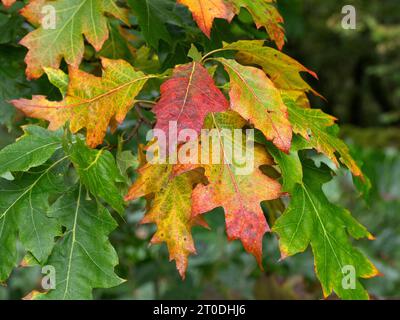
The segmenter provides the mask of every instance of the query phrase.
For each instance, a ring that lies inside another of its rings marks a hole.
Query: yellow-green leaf
[[[34,96],[32,100],[22,99],[11,102],[29,117],[44,119],[50,122],[49,129],[55,130],[61,127],[69,120],[71,131],[75,133],[84,128],[87,128],[87,144],[91,147],[95,147],[102,143],[108,127],[111,122],[111,129],[115,128],[116,124],[123,122],[127,113],[133,106],[135,99],[148,79],[155,76],[148,76],[139,71],[135,71],[133,67],[123,60],[111,60],[104,58],[102,59],[103,71],[103,77],[97,77],[70,66],[69,73],[70,80],[66,97],[60,102],[49,101],[43,96]]]
[[[21,40],[21,44],[30,49],[25,60],[27,64],[26,75],[30,78],[39,78],[44,72],[44,67],[58,68],[63,57],[68,64],[78,68],[84,53],[84,37],[98,52],[102,47],[109,35],[107,24],[107,19],[105,14],[108,13],[124,21],[128,24],[127,16],[125,10],[117,6],[115,0],[33,0],[26,7],[22,9],[21,14],[32,24],[39,27],[30,33]]]

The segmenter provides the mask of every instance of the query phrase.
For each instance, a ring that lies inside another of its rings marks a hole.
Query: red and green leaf
[[[161,130],[166,133],[169,144],[176,144],[176,142],[170,133],[170,122],[176,122],[178,135],[184,129],[191,129],[199,133],[203,126],[204,120],[209,112],[221,112],[226,110],[230,107],[228,102],[222,93],[215,85],[214,81],[211,77],[206,69],[200,64],[196,62],[192,62],[175,68],[171,79],[167,80],[161,87],[161,100],[154,106],[153,111],[157,115],[157,120],[155,128]]]

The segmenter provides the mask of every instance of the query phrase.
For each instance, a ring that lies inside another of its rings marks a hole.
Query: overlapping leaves
[[[161,86],[161,100],[154,106],[153,111],[157,117],[155,129],[161,130],[167,133],[167,143],[176,145],[178,142],[172,135],[172,131],[169,125],[176,121],[176,132],[177,138],[183,129],[194,129],[198,134],[203,126],[206,115],[211,112],[221,112],[228,109],[228,102],[221,92],[215,85],[214,81],[203,66],[196,62],[176,67],[172,77]]]
[[[283,258],[304,251],[310,244],[314,254],[315,271],[322,285],[324,296],[329,296],[333,291],[344,299],[368,299],[367,293],[358,279],[376,276],[378,272],[374,265],[358,250],[353,247],[348,239],[349,235],[357,239],[366,237],[373,240],[373,236],[344,209],[330,203],[322,191],[322,185],[332,179],[329,170],[324,164],[319,168],[309,161],[305,161],[303,165],[302,179],[298,179],[295,185],[291,186],[289,191],[292,197],[290,205],[285,212],[277,221],[273,228],[280,238],[280,247]],[[348,267],[355,271],[355,287],[350,290],[343,285],[343,274],[349,271]],[[289,161],[288,156],[282,155],[278,162],[283,165]],[[284,173],[287,178],[293,173],[289,171]]]
[[[189,8],[193,15],[194,20],[196,21],[200,29],[209,37],[210,37],[214,19],[218,18],[227,20],[229,22],[233,19],[234,15],[239,13],[242,7],[247,9],[253,17],[256,24],[257,28],[265,27],[270,39],[274,41],[279,49],[282,49],[285,40],[284,31],[282,26],[283,20],[275,5],[275,0],[192,0],[179,0],[177,1],[185,5]]]
[[[209,145],[206,151],[202,149],[201,156],[210,159],[207,164],[200,164],[204,169],[208,184],[200,184],[193,190],[192,199],[192,215],[195,217],[219,207],[224,207],[227,235],[230,240],[240,239],[246,250],[255,256],[262,269],[262,240],[265,233],[270,230],[260,205],[264,201],[276,199],[281,196],[281,187],[279,183],[261,172],[260,167],[273,164],[271,159],[261,146],[255,146],[253,151],[247,144],[244,135],[238,139],[232,131],[224,129],[235,129],[240,128],[240,124],[244,125],[243,120],[234,112],[211,114],[207,127],[218,130],[214,135],[221,146],[219,155],[220,160],[216,163],[212,161],[215,156],[212,146],[213,136],[209,135],[205,138]],[[254,163],[247,163],[242,159],[238,159],[239,150],[247,155],[254,151]],[[204,139],[202,142],[199,148],[204,148]],[[246,175],[240,170],[246,170]],[[181,166],[180,170],[183,170],[185,166]],[[253,166],[246,168],[242,166]]]
[[[343,298],[361,299],[369,297],[358,278],[374,277],[378,272],[371,262],[349,242],[349,238],[373,237],[347,211],[329,202],[321,187],[331,178],[330,170],[323,165],[318,168],[301,150],[313,149],[329,158],[334,164],[347,166],[355,176],[362,178],[362,173],[345,144],[338,136],[334,118],[317,109],[311,109],[306,93],[318,95],[301,76],[301,72],[317,75],[280,51],[264,46],[264,41],[237,41],[203,57],[193,45],[189,55],[196,61],[175,66],[171,76],[161,84],[160,98],[151,109],[156,118],[154,128],[166,133],[165,148],[174,143],[176,151],[200,151],[202,158],[195,156],[191,163],[152,163],[143,161],[138,177],[125,197],[126,201],[146,197],[147,210],[142,223],[156,223],[157,229],[151,243],[165,242],[181,276],[185,277],[189,255],[197,252],[191,230],[194,225],[208,226],[203,215],[221,206],[224,210],[228,239],[241,241],[245,249],[255,256],[262,269],[262,238],[270,229],[261,206],[262,202],[280,198],[284,193],[290,196],[290,204],[271,229],[278,235],[283,259],[312,247],[316,272],[326,297],[333,292]],[[42,96],[12,101],[14,105],[28,116],[49,121],[49,131],[35,125],[24,128],[25,134],[16,142],[0,151],[0,281],[5,281],[18,262],[16,248],[18,240],[36,264],[55,266],[57,273],[56,288],[46,293],[34,294],[36,298],[82,299],[91,298],[93,288],[109,288],[123,282],[113,271],[119,260],[107,237],[116,226],[107,206],[122,214],[124,209],[122,185],[127,181],[125,170],[118,167],[112,153],[105,148],[93,149],[102,144],[108,128],[115,130],[134,106],[148,79],[161,77],[137,71],[127,61],[102,58],[103,76],[98,77],[79,69],[84,49],[84,38],[99,52],[109,34],[106,15],[110,14],[128,23],[126,13],[111,0],[31,0],[22,13],[37,29],[26,36],[21,43],[29,49],[26,59],[28,78],[36,78],[46,73],[50,82],[61,91],[64,100],[57,102]],[[178,0],[180,4],[188,7],[200,29],[210,38],[214,18],[230,20],[244,7],[251,13],[258,28],[263,27],[280,50],[285,42],[281,19],[273,0]],[[161,42],[171,42],[171,37],[162,17],[175,6],[175,2],[152,0],[141,1],[129,0],[129,4],[137,15],[141,32],[151,47],[157,48]],[[343,270],[347,266],[354,266],[357,278],[355,290],[345,290],[342,284]],[[239,150],[254,156],[246,174],[240,174],[241,162],[227,156]],[[42,22],[44,5],[55,9],[57,28],[45,28]],[[176,124],[176,136],[185,129],[192,129],[196,134],[194,141],[177,141],[171,134],[171,122]],[[262,136],[251,149],[252,141],[244,134],[249,128],[258,130]],[[235,59],[211,58],[212,54],[222,51],[235,51]],[[63,57],[69,66],[68,75],[57,69]],[[86,145],[80,135],[72,135],[67,128],[74,134],[86,128]],[[215,134],[201,134],[204,129],[213,129]],[[162,148],[162,141],[151,141],[146,151],[157,142]],[[217,69],[217,65],[224,66],[226,74]],[[276,172],[281,173],[281,182],[276,179]],[[239,139],[231,130],[239,130]],[[275,179],[265,173],[273,171]],[[13,1],[3,1],[7,6]]]
[[[232,60],[218,58],[213,60],[223,64],[228,73],[230,82],[229,89],[231,114],[234,118],[218,113],[210,113],[209,119],[213,119],[211,127],[220,129],[224,127],[240,129],[245,125],[247,120],[263,133],[266,139],[271,141],[278,148],[271,151],[283,176],[283,190],[291,196],[290,205],[274,227],[275,232],[281,237],[281,249],[283,257],[303,251],[310,242],[315,256],[317,274],[321,281],[326,297],[333,291],[343,298],[368,298],[367,293],[358,281],[355,291],[346,291],[342,286],[342,268],[347,265],[357,265],[357,277],[371,277],[377,274],[376,268],[358,251],[352,247],[343,228],[348,228],[350,234],[356,238],[370,237],[369,233],[351,217],[348,212],[329,203],[322,191],[322,183],[308,187],[304,181],[312,181],[313,174],[303,164],[297,154],[298,150],[311,148],[324,153],[339,166],[339,161],[335,154],[340,153],[340,161],[349,167],[356,176],[362,173],[351,157],[346,146],[335,134],[334,119],[318,110],[307,108],[295,93],[304,93],[312,90],[300,77],[299,72],[307,70],[292,63],[298,72],[295,78],[286,73],[280,74],[281,78],[273,77],[277,73],[266,76],[260,69],[243,66]],[[134,184],[129,199],[155,192],[152,188],[162,183],[166,189],[176,178],[176,173],[189,172],[200,167],[204,169],[205,182],[198,182],[193,189],[191,200],[191,215],[192,219],[217,207],[223,207],[225,211],[228,237],[232,240],[239,239],[243,242],[245,249],[255,255],[262,266],[262,247],[261,242],[264,234],[269,228],[260,207],[262,201],[275,199],[281,196],[280,184],[257,170],[259,165],[272,165],[264,149],[260,147],[262,151],[255,149],[255,172],[244,176],[236,176],[233,164],[203,164],[199,161],[195,164],[158,167],[153,165],[151,170]],[[151,218],[145,221],[156,222],[162,235],[166,237],[163,226],[170,219],[159,215],[157,220]],[[241,41],[240,46],[249,48],[253,45],[260,51],[259,43]],[[269,70],[276,70],[286,57],[282,56],[270,62],[278,65]],[[301,250],[294,248],[295,241],[305,241]],[[289,221],[287,225],[281,222],[295,215],[293,223]],[[220,140],[229,138],[229,134],[219,133]],[[191,108],[200,106],[202,101],[195,101]],[[292,134],[300,134],[303,138],[296,136],[292,146]],[[150,202],[150,214],[157,205]],[[157,170],[167,170],[168,174],[160,175]],[[186,255],[194,252],[194,248],[190,245],[191,250],[186,250]],[[171,93],[167,98],[174,102],[174,97]],[[299,209],[302,205],[307,206],[302,213]],[[197,148],[201,149],[205,146],[203,141]],[[187,199],[186,206],[190,205],[187,195],[183,198]],[[308,239],[303,236],[301,232],[307,233]],[[182,275],[182,263],[178,267]],[[302,170],[309,179],[303,178]],[[192,225],[193,221],[188,220],[188,226]],[[155,237],[159,242],[158,231]],[[148,192],[139,192],[145,188]],[[187,148],[188,143],[181,148]],[[184,192],[176,190],[177,194]],[[174,249],[170,250],[172,257]],[[308,193],[310,198],[304,197]],[[224,150],[223,155],[229,152]]]
[[[106,237],[117,225],[101,202],[108,203],[120,211],[124,210],[122,196],[118,193],[116,185],[121,182],[123,178],[111,154],[107,151],[88,149],[78,136],[71,139],[65,138],[60,131],[54,132],[35,126],[25,127],[25,135],[15,143],[0,151],[0,166],[3,172],[9,172],[12,180],[0,179],[0,247],[0,282],[6,281],[14,267],[20,262],[16,244],[20,242],[33,259],[28,260],[41,265],[52,265],[55,269],[57,282],[53,290],[47,294],[33,295],[37,298],[82,299],[91,299],[93,288],[106,288],[120,284],[122,280],[113,271],[118,262],[117,255]],[[68,179],[72,164],[75,169],[76,175],[80,181]],[[100,177],[100,181],[93,177]]]
[[[279,91],[268,77],[260,70],[256,68],[243,66],[234,61],[220,58],[219,60],[224,66],[230,77],[230,91],[231,109],[236,111],[243,117],[248,120],[263,132],[266,137],[273,142],[280,149],[286,152],[290,150],[292,135],[292,129],[288,117],[288,112]]]
[[[87,128],[87,144],[92,147],[95,147],[102,143],[110,122],[112,127],[117,123],[121,123],[124,119],[127,113],[132,107],[137,96],[146,82],[152,76],[148,76],[139,71],[135,71],[133,67],[123,60],[113,60],[102,58],[103,70],[103,78],[96,77],[73,67],[69,68],[69,84],[66,96],[61,102],[48,101],[44,96],[34,96],[32,100],[21,99],[13,101],[13,104],[27,115],[31,117],[48,120],[50,122],[49,129],[54,130],[58,129],[68,121],[72,132],[77,132],[83,128]]]

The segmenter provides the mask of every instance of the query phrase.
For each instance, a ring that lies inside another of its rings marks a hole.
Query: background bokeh
[[[285,19],[287,43],[283,51],[318,73],[319,81],[309,79],[314,88],[325,97],[326,101],[311,97],[313,107],[322,109],[338,118],[342,136],[349,144],[357,160],[363,163],[363,169],[372,182],[371,195],[365,200],[356,192],[348,172],[339,170],[336,178],[324,187],[330,200],[348,208],[376,237],[375,241],[357,241],[357,245],[371,258],[383,275],[364,282],[372,297],[378,299],[400,299],[400,37],[400,0],[373,1],[369,0],[278,0],[279,8]],[[131,299],[322,299],[321,288],[314,274],[312,255],[310,251],[281,261],[276,238],[273,234],[265,237],[264,250],[265,272],[259,270],[253,257],[245,253],[239,241],[228,243],[225,236],[223,213],[220,209],[207,216],[212,232],[195,227],[194,232],[198,255],[191,258],[186,281],[180,279],[173,263],[168,262],[168,254],[165,246],[147,246],[154,230],[153,226],[139,226],[138,222],[144,214],[144,203],[141,199],[130,206],[124,220],[119,219],[119,227],[112,235],[112,242],[118,252],[120,263],[116,273],[129,281],[117,288],[95,291],[95,298]],[[0,6],[0,147],[7,145],[20,134],[19,126],[27,122],[6,102],[10,99],[40,93],[57,98],[57,93],[45,78],[32,82],[25,81],[23,60],[26,50],[17,45],[18,40],[31,29],[16,12],[22,5],[22,1],[7,11]],[[118,48],[133,64],[146,64],[148,69],[167,68],[177,63],[183,63],[190,45],[190,37],[198,36],[188,13],[182,11],[180,18],[188,20],[185,25],[186,37],[181,39],[182,30],[175,26],[171,32],[176,32],[176,50],[161,52],[159,60],[150,59],[150,49],[142,47],[139,33],[134,30],[125,30],[137,50],[133,53],[125,48]],[[224,21],[216,21],[211,44],[202,46],[206,50],[218,46],[221,37],[228,41],[243,38],[265,38],[265,33],[255,29],[247,12],[243,10],[230,26]],[[41,271],[36,268],[17,268],[5,287],[0,287],[0,299],[19,299],[38,286]],[[349,3],[357,8],[357,30],[344,30],[341,26],[341,8]],[[88,46],[84,68],[96,72],[98,55]],[[125,125],[132,127],[137,119],[132,115]],[[144,126],[140,131],[142,138],[147,130]],[[113,57],[111,53],[104,51],[103,55]],[[267,219],[273,219],[266,208]],[[137,147],[136,142],[132,142],[132,149]],[[123,133],[126,128],[122,127],[118,132]]]

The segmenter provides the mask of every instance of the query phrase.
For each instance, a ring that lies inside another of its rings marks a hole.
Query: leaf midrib
[[[66,279],[63,281],[66,281],[66,284],[63,296],[63,300],[65,300],[69,289],[70,278],[70,274],[72,265],[72,258],[75,246],[76,240],[76,230],[78,215],[80,207],[81,199],[82,185],[80,182],[79,189],[77,203],[77,205],[75,211],[73,227],[71,231],[72,233],[72,238],[70,254],[69,253],[67,272]]]
[[[50,170],[63,161],[69,157],[67,156],[64,157],[53,164],[48,168],[46,169],[44,173],[39,176],[25,191],[2,213],[0,217],[0,221],[5,218],[5,217],[8,213],[20,200],[24,198],[24,196],[30,192],[39,182],[45,175],[49,173]],[[0,238],[1,238],[3,229],[2,227],[0,234]]]
[[[325,227],[325,226],[319,213],[316,207],[312,198],[307,189],[306,183],[305,185],[304,182],[302,187],[310,202],[323,230],[324,236],[327,240],[331,249],[334,254],[336,261],[340,268],[342,269],[342,265],[332,244],[330,240],[329,234]]]
[[[8,166],[11,164],[39,150],[47,148],[53,145],[56,145],[60,143],[61,142],[51,142],[53,143],[46,144],[34,149],[29,151],[18,157],[13,159],[10,161],[6,162],[6,164],[2,166],[4,167]],[[59,147],[54,150],[56,151],[62,148],[63,147]],[[0,174],[2,171],[0,166],[0,168]],[[5,172],[4,170],[3,172]]]

